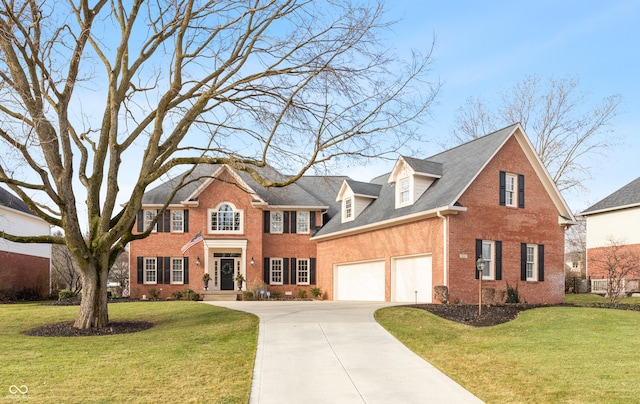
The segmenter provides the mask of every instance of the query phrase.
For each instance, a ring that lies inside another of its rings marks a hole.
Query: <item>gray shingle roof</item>
[[[6,190],[0,187],[0,205],[19,211],[33,215],[33,214],[24,202],[19,198],[15,196]]]
[[[303,176],[295,183],[298,185],[323,203],[324,205],[329,207],[325,220],[328,220],[340,211],[341,203],[335,200],[342,184],[345,180],[349,180],[349,177],[343,176]]]
[[[246,171],[235,170],[236,174],[262,199],[272,206],[307,206],[312,207],[329,206],[328,200],[318,196],[323,194],[322,189],[332,189],[331,185],[323,186],[319,180],[314,183],[319,191],[317,195],[307,190],[297,182],[285,187],[278,188],[274,187],[266,188],[260,185]],[[187,199],[219,169],[222,165],[212,165],[204,164],[196,166],[185,182],[188,184],[178,191],[172,200],[170,204],[179,204]],[[160,205],[164,203],[167,196],[179,184],[183,173],[174,177],[145,193],[142,201],[143,205]],[[272,181],[283,181],[286,177],[270,167],[255,168],[262,178]],[[327,180],[326,184],[332,184],[331,180]],[[341,183],[343,178],[335,181]],[[312,179],[306,182],[311,183]]]
[[[430,163],[423,166],[436,167],[441,163],[442,171],[442,177],[435,180],[431,186],[412,205],[396,209],[394,186],[387,183],[389,174],[375,178],[371,183],[382,184],[379,197],[373,201],[352,221],[341,223],[341,217],[336,216],[317,232],[316,236],[321,236],[369,225],[386,220],[393,219],[456,204],[457,200],[481,170],[499,150],[518,125],[515,124],[464,144],[427,158],[422,161]]]
[[[382,188],[382,184],[377,184],[357,181],[351,180],[347,180],[347,184],[356,195],[368,196],[373,197],[378,197]]]
[[[611,194],[585,210],[580,214],[586,215],[602,211],[610,211],[625,207],[636,206],[640,205],[640,177],[639,177]]]
[[[422,174],[428,174],[434,176],[442,176],[443,164],[438,162],[437,162],[426,159],[423,160],[407,156],[403,156],[403,158],[408,165],[417,173]]]

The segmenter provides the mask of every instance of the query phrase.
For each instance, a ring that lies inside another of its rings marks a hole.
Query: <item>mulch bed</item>
[[[425,310],[442,318],[460,323],[477,327],[483,327],[496,325],[508,322],[516,318],[522,311],[538,307],[544,307],[544,305],[530,305],[518,304],[482,306],[482,315],[478,316],[478,305],[442,304],[419,304],[408,306]]]
[[[69,337],[92,336],[112,335],[119,334],[132,333],[146,330],[154,326],[153,323],[145,321],[110,321],[108,326],[102,328],[80,329],[73,327],[73,322],[67,322],[47,325],[29,330],[24,332],[25,335],[34,336],[57,337]]]

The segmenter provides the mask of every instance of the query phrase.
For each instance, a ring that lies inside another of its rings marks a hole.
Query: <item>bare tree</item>
[[[604,247],[590,254],[589,260],[590,272],[597,271],[604,272],[607,280],[607,298],[609,302],[614,304],[618,302],[625,292],[625,280],[631,278],[640,276],[640,255],[622,241],[611,238],[607,247]]]
[[[120,253],[110,269],[109,276],[109,281],[117,282],[124,287],[129,279],[129,263],[128,248],[124,248],[126,249]]]
[[[458,109],[454,124],[453,137],[456,143],[465,142],[514,123],[521,123],[540,157],[560,191],[580,189],[584,180],[590,177],[594,157],[605,152],[613,143],[610,134],[613,130],[611,126],[621,100],[619,95],[608,96],[592,107],[588,106],[588,93],[579,89],[579,81],[572,77],[541,79],[537,76],[528,76],[509,90],[498,93],[498,99],[493,105],[480,97],[472,97],[467,99],[465,104]]]
[[[67,246],[63,244],[55,244],[52,246],[51,269],[51,282],[57,290],[61,288],[71,291],[75,297],[81,290],[82,286],[80,274],[74,266],[73,258]]]
[[[109,270],[128,242],[149,236],[152,226],[140,235],[131,232],[147,186],[166,177],[173,169],[202,163],[225,164],[250,173],[262,186],[286,186],[312,168],[337,158],[379,156],[418,138],[415,125],[426,115],[440,84],[427,82],[431,51],[403,63],[384,44],[382,34],[390,25],[383,20],[383,4],[353,4],[347,0],[161,0],[157,1],[87,0],[52,1],[39,0],[5,0],[0,9],[0,140],[3,151],[0,161],[0,182],[7,184],[40,218],[63,229],[66,238],[2,236],[15,242],[66,243],[83,280],[83,297],[75,328],[105,327],[108,323],[106,284]],[[294,173],[281,182],[272,182],[260,177],[256,168],[271,164]],[[81,225],[85,220],[88,224],[87,236]]]

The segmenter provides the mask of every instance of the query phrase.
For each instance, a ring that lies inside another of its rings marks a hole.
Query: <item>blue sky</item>
[[[434,144],[421,147],[428,153],[424,157],[441,151],[437,138],[450,135],[456,111],[469,96],[492,99],[498,91],[508,89],[528,75],[538,75],[544,78],[570,76],[579,79],[579,89],[589,93],[588,103],[595,106],[606,96],[618,94],[623,98],[614,122],[615,135],[621,139],[620,144],[613,145],[609,155],[594,162],[593,179],[586,182],[587,192],[580,194],[568,194],[564,197],[573,211],[579,212],[640,176],[640,0],[600,1],[587,0],[573,1],[453,1],[397,0],[387,2],[388,17],[400,20],[389,33],[389,39],[401,55],[411,48],[427,52],[435,35],[436,39],[432,75],[442,81],[443,87],[432,109],[433,116],[424,129]],[[361,180],[367,180],[390,169],[392,163],[377,163],[358,170],[352,177]]]

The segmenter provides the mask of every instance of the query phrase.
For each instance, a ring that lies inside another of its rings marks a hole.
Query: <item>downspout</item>
[[[435,212],[439,218],[443,219],[443,280],[444,286],[448,286],[448,243],[447,234],[448,220],[446,216],[442,215],[440,211]]]

